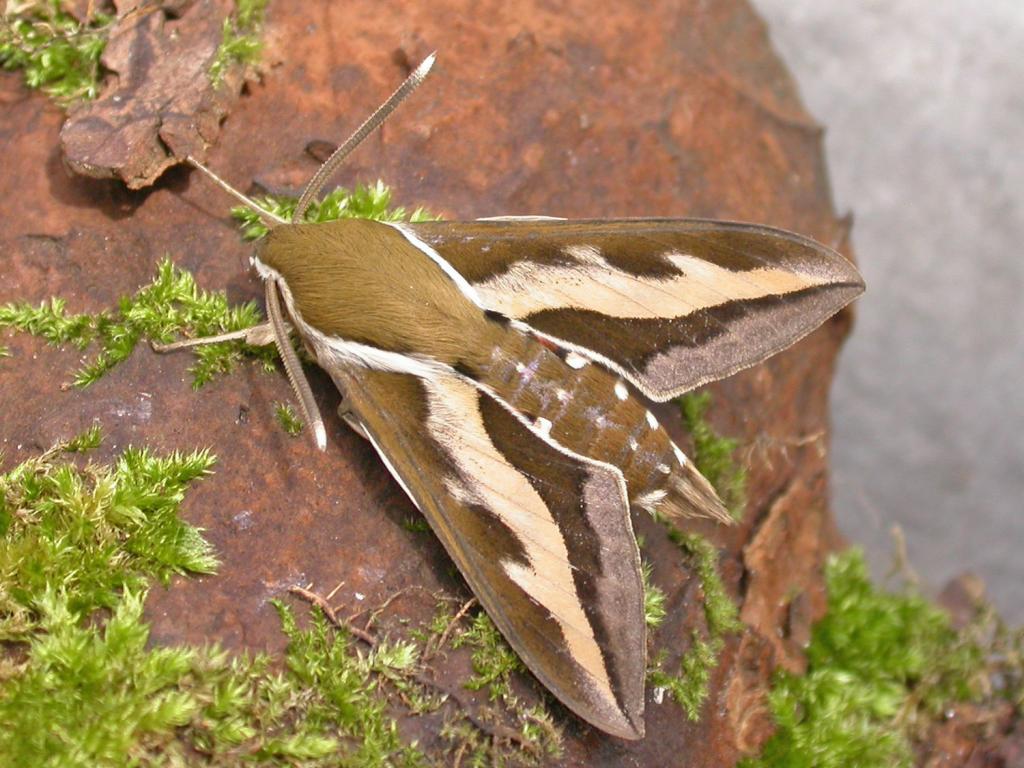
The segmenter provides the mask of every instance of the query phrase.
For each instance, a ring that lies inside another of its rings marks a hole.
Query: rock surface
[[[241,187],[295,192],[316,167],[305,149],[312,141],[339,142],[431,50],[441,52],[432,80],[339,172],[338,183],[383,179],[397,190],[398,204],[427,206],[451,219],[523,212],[563,216],[700,216],[768,222],[847,249],[847,226],[832,211],[819,127],[805,113],[785,69],[771,50],[762,23],[743,0],[575,4],[556,12],[548,3],[526,0],[480,6],[453,0],[394,4],[311,2],[270,6],[265,76],[233,109],[208,157],[211,167]],[[418,514],[368,446],[333,415],[339,396],[319,371],[310,375],[330,436],[326,454],[283,433],[273,417],[272,403],[291,399],[287,381],[249,366],[194,393],[188,384],[188,355],[157,356],[141,345],[130,360],[88,389],[63,391],[77,354],[17,335],[6,341],[14,357],[0,362],[3,464],[8,466],[99,419],[109,437],[101,450],[111,455],[130,442],[164,450],[209,446],[220,459],[214,478],[197,486],[186,502],[187,517],[205,528],[224,562],[217,577],[182,580],[150,597],[149,615],[157,642],[221,642],[231,648],[280,649],[284,640],[268,600],[306,582],[325,592],[343,582],[334,600],[343,615],[380,604],[404,589],[379,620],[384,627],[430,619],[438,593],[469,597],[437,540],[401,525]],[[713,387],[712,421],[720,432],[740,438],[749,477],[745,521],[731,530],[700,529],[721,547],[721,570],[751,629],[728,640],[699,723],[689,722],[675,703],[647,700],[647,739],[633,744],[608,738],[554,707],[566,735],[565,764],[723,766],[757,750],[772,730],[763,699],[774,666],[798,668],[810,624],[824,609],[820,563],[837,541],[827,503],[828,395],[835,359],[852,317],[845,311],[794,349]],[[128,192],[121,182],[68,175],[57,144],[63,115],[41,95],[25,93],[16,74],[0,76],[4,209],[0,212],[1,302],[66,296],[71,311],[99,311],[149,280],[163,255],[194,271],[202,287],[226,288],[232,301],[260,296],[259,284],[247,268],[248,251],[226,214],[232,202],[199,175],[175,168],[144,192]],[[654,522],[639,520],[655,582],[667,592],[669,617],[652,639],[654,647],[684,650],[702,615],[700,590],[678,550]],[[403,733],[431,749],[443,715],[403,721]],[[465,675],[467,656],[457,651],[433,661],[437,677]],[[677,407],[655,408],[660,420],[686,445]],[[466,694],[466,701],[482,705],[485,694]]]

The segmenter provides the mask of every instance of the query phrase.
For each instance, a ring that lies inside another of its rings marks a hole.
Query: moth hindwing
[[[334,168],[425,76],[431,57],[330,157],[305,188],[291,223],[249,203],[272,228],[252,259],[266,286],[269,324],[260,331],[277,343],[308,423],[322,448],[327,435],[290,343],[285,319],[344,394],[346,420],[367,438],[430,524],[488,613],[530,670],[573,712],[608,733],[627,739],[642,738],[646,641],[640,560],[629,511],[643,509],[675,517],[729,519],[713,488],[697,471],[636,394],[662,401],[756,363],[806,335],[863,291],[857,270],[835,251],[798,235],[750,224],[672,219],[569,221],[539,218],[399,224],[353,219],[316,224],[297,223]]]

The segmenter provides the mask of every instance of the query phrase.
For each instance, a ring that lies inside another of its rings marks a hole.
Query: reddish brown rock
[[[746,585],[741,619],[769,643],[774,649],[776,661],[791,672],[802,672],[805,667],[803,651],[809,641],[812,618],[820,617],[826,607],[821,578],[826,550],[821,543],[834,540],[831,521],[827,517],[821,488],[811,490],[800,477],[772,502],[764,519],[755,529],[743,551]]]
[[[453,0],[396,4],[309,2],[270,5],[268,61],[281,61],[236,104],[208,158],[212,167],[239,186],[295,190],[316,168],[305,149],[311,141],[337,142],[359,123],[423,56],[437,48],[441,57],[432,78],[387,126],[356,153],[337,181],[345,184],[382,178],[395,187],[399,204],[427,206],[455,219],[516,212],[569,216],[706,216],[767,222],[846,247],[844,226],[831,207],[819,128],[806,114],[756,15],[743,0],[553,4],[524,0],[482,6]],[[272,402],[291,398],[285,379],[247,367],[194,393],[188,383],[186,355],[156,356],[145,348],[88,390],[61,390],[79,356],[20,336],[7,341],[15,357],[0,362],[4,463],[8,465],[99,418],[108,433],[105,456],[132,442],[164,450],[208,446],[220,457],[216,473],[187,496],[185,515],[206,529],[224,562],[216,578],[182,579],[150,596],[149,614],[157,642],[221,642],[232,648],[280,649],[284,641],[268,601],[300,582],[327,591],[343,581],[336,600],[347,614],[408,589],[380,621],[427,620],[438,592],[468,596],[436,539],[401,526],[417,513],[368,446],[333,415],[339,397],[322,373],[311,377],[330,435],[326,454],[285,434],[273,419]],[[752,629],[727,641],[700,723],[690,723],[674,703],[647,701],[647,739],[633,744],[608,738],[556,708],[566,732],[566,764],[726,766],[758,748],[771,729],[762,698],[775,664],[796,665],[808,623],[822,611],[820,562],[835,542],[827,500],[828,394],[835,358],[851,320],[845,312],[791,351],[714,387],[713,423],[721,432],[741,438],[749,479],[746,521],[731,530],[704,529],[722,549],[721,568]],[[16,74],[0,75],[1,188],[8,203],[0,213],[1,302],[66,296],[73,311],[100,311],[148,280],[163,255],[196,272],[201,286],[226,288],[233,301],[259,296],[258,282],[247,270],[247,250],[226,214],[232,202],[199,175],[175,168],[146,192],[127,192],[121,182],[69,177],[59,159],[61,113],[41,95],[25,93]],[[678,549],[647,520],[638,523],[671,612],[652,642],[679,656],[702,617],[701,592]],[[173,145],[122,165],[83,158],[141,186],[174,155],[211,140],[214,121],[190,123],[203,105],[190,101],[175,107],[185,128],[166,135],[161,103],[138,103],[152,146]],[[403,732],[433,748],[440,719],[435,716],[403,722]],[[468,661],[461,651],[432,661],[437,678],[465,676]],[[676,407],[658,406],[661,421],[685,443]],[[484,702],[485,694],[465,694],[472,707]],[[524,697],[535,696],[533,687],[519,680]],[[154,67],[168,47],[152,49]],[[124,72],[136,62],[122,50]]]

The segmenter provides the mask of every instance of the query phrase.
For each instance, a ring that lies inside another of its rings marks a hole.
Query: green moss
[[[217,564],[211,549],[196,529],[178,519],[178,509],[187,485],[208,473],[214,460],[206,451],[157,457],[144,450],[127,448],[112,465],[103,466],[90,463],[81,467],[64,458],[64,451],[82,451],[99,444],[99,427],[94,427],[84,434],[0,475],[0,530],[0,640],[22,640],[39,629],[40,616],[37,603],[41,595],[59,592],[61,602],[74,618],[82,619],[98,608],[112,608],[118,603],[122,589],[142,590],[151,576],[166,581],[173,573],[212,572]]]
[[[101,432],[97,426],[0,476],[0,637],[6,641],[0,651],[0,752],[11,765],[66,766],[181,765],[199,760],[205,765],[361,766],[425,764],[425,758],[414,745],[403,744],[390,714],[388,692],[414,691],[410,680],[419,662],[419,651],[411,642],[379,642],[368,654],[355,651],[346,633],[332,630],[316,610],[305,630],[286,607],[278,606],[289,645],[279,672],[268,656],[233,656],[216,647],[149,647],[149,630],[141,614],[149,580],[177,572],[210,572],[216,563],[208,542],[176,516],[187,485],[208,472],[213,459],[203,452],[155,457],[143,450],[128,449],[110,465],[85,464],[69,453],[97,446]]]
[[[451,745],[447,751],[447,760],[443,764],[469,766],[476,768],[503,768],[507,766],[545,766],[555,764],[563,755],[561,731],[553,723],[550,714],[545,708],[540,706],[533,708],[524,708],[521,713],[524,722],[519,730],[504,734],[500,738],[465,720],[446,723],[441,729],[440,736]]]
[[[95,423],[83,432],[70,440],[64,445],[63,450],[70,453],[83,453],[97,448],[102,444],[103,436],[102,427],[97,423]]]
[[[283,627],[289,639],[284,672],[274,671],[268,656],[233,656],[215,647],[147,647],[149,630],[142,618],[143,593],[128,592],[117,603],[105,624],[81,624],[59,592],[45,592],[39,601],[42,631],[30,643],[22,669],[0,689],[0,752],[15,765],[62,766],[117,766],[136,763],[178,765],[200,754],[204,765],[231,766],[243,763],[289,766],[344,765],[348,766],[423,765],[426,760],[415,746],[402,743],[380,687],[388,674],[401,674],[415,659],[406,646],[384,646],[365,656],[354,652],[345,633],[333,631],[316,611],[308,629],[299,629],[290,610],[278,604]]]
[[[409,532],[420,533],[428,532],[431,530],[429,525],[421,515],[416,517],[407,517],[402,522],[402,527]]]
[[[719,435],[710,425],[706,418],[706,413],[711,401],[710,392],[688,393],[679,399],[685,426],[690,433],[694,444],[694,464],[701,473],[714,487],[734,518],[739,521],[744,513],[746,478],[746,470],[735,462],[733,457],[739,441]]]
[[[679,663],[679,674],[668,673],[663,668],[665,661],[663,652],[655,659],[649,671],[648,680],[654,687],[668,693],[683,709],[688,718],[692,721],[700,720],[701,710],[708,694],[711,673],[718,664],[718,655],[721,651],[723,643],[719,637],[709,640],[703,639],[698,631],[694,631],[691,640],[691,647],[682,656]]]
[[[321,201],[311,204],[302,221],[313,223],[330,221],[342,218],[367,218],[380,221],[425,221],[437,218],[421,207],[409,212],[403,207],[391,207],[392,190],[379,179],[374,185],[358,185],[352,190],[339,187],[327,194]],[[259,239],[267,234],[266,226],[255,212],[244,206],[232,208],[232,215],[239,223],[246,240]],[[294,214],[297,198],[278,196],[256,197],[256,202],[268,210],[289,221]]]
[[[441,734],[451,745],[448,751],[466,765],[542,765],[562,754],[562,733],[555,725],[545,701],[529,707],[512,693],[511,678],[512,674],[526,674],[525,667],[486,614],[478,609],[465,620],[469,623],[452,631],[454,616],[446,606],[440,606],[428,628],[424,643],[435,652],[442,650],[438,645],[440,637],[449,636],[451,648],[470,648],[473,674],[462,686],[470,690],[486,690],[490,701],[500,705],[500,711],[481,711],[472,719],[465,715],[448,723]],[[503,724],[514,723],[514,728]]]
[[[274,403],[275,415],[280,425],[285,432],[292,436],[297,436],[303,429],[303,423],[290,404],[282,403]]]
[[[195,653],[187,649],[145,649],[148,632],[142,620],[142,593],[126,592],[116,605],[104,628],[83,625],[63,592],[50,588],[37,595],[41,632],[32,640],[23,669],[0,690],[0,752],[11,765],[58,766],[126,765],[130,755],[156,757],[174,738],[175,729],[186,724],[199,710],[196,700],[177,686],[194,660]]]
[[[644,609],[645,623],[649,631],[660,626],[666,616],[665,599],[665,592],[651,582],[652,566],[645,561],[642,566],[642,572],[644,591]]]
[[[805,676],[778,673],[769,701],[779,727],[759,758],[745,762],[746,768],[803,767],[911,766],[913,735],[955,703],[975,699],[987,686],[986,650],[968,633],[954,631],[946,614],[914,593],[890,594],[878,590],[871,584],[861,552],[854,550],[832,558],[826,569],[829,611],[813,630]]]
[[[42,89],[65,107],[77,101],[95,98],[99,90],[101,70],[100,58],[106,45],[113,17],[99,13],[93,14],[87,25],[62,10],[60,0],[41,0],[34,2],[7,3],[0,25],[0,66],[7,70],[22,69],[26,83],[29,87]]]
[[[254,302],[231,306],[223,292],[209,292],[199,289],[190,273],[174,266],[167,258],[159,263],[155,279],[130,297],[121,298],[117,313],[103,311],[96,314],[66,314],[64,299],[54,298],[37,306],[21,303],[0,306],[0,328],[10,327],[41,337],[54,344],[72,343],[83,350],[94,343],[99,349],[95,357],[75,374],[74,384],[83,387],[93,383],[131,355],[137,344],[144,339],[168,343],[177,334],[199,337],[239,330],[258,324],[262,319]],[[194,347],[196,362],[191,369],[194,389],[200,387],[220,373],[229,373],[244,354],[261,359],[267,370],[273,370],[276,353],[271,347],[252,347],[240,341]]]
[[[712,638],[719,638],[728,633],[741,631],[743,627],[736,605],[728,594],[718,570],[719,551],[713,545],[700,535],[692,533],[685,533],[674,528],[669,528],[668,537],[690,556],[690,562],[700,582],[704,598],[703,608],[708,631]]]
[[[488,616],[482,610],[473,615],[469,628],[461,632],[453,638],[452,647],[457,648],[465,646],[471,649],[471,657],[474,674],[464,685],[471,690],[487,689],[491,701],[511,698],[510,683],[509,679],[512,672],[525,672],[525,668],[518,657],[507,644]]]
[[[262,51],[260,33],[268,0],[237,0],[235,12],[225,19],[222,28],[222,39],[208,72],[211,81],[216,87],[221,84],[227,71],[231,66],[240,65],[246,66],[257,62]]]
[[[355,654],[346,633],[332,629],[319,611],[314,610],[309,628],[305,630],[299,628],[291,611],[281,603],[275,602],[284,630],[290,641],[286,659],[288,670],[287,683],[293,701],[283,701],[282,713],[298,706],[304,730],[312,734],[320,733],[319,740],[326,748],[328,740],[337,743],[342,755],[335,754],[332,762],[355,766],[402,765],[418,765],[424,762],[423,756],[415,746],[404,745],[399,737],[396,724],[387,713],[387,701],[380,693],[381,678],[400,677],[411,669],[418,660],[417,651],[408,644],[391,645],[381,644],[368,654]]]
[[[662,519],[662,524],[666,526],[669,538],[687,554],[689,563],[700,583],[703,599],[706,635],[697,630],[693,631],[690,649],[683,654],[678,663],[678,673],[667,669],[667,653],[662,651],[654,655],[648,665],[648,680],[662,696],[665,692],[682,707],[688,718],[695,721],[699,719],[701,708],[708,695],[711,673],[718,663],[718,655],[723,648],[725,634],[742,631],[743,625],[739,618],[737,607],[729,596],[718,570],[718,552],[712,544],[699,535],[680,531]]]
[[[683,551],[700,584],[705,622],[705,635],[694,629],[689,650],[678,661],[678,672],[668,671],[666,653],[656,654],[648,665],[648,681],[662,694],[666,693],[681,706],[689,719],[699,720],[701,708],[708,695],[711,672],[716,667],[726,634],[743,631],[737,608],[727,591],[718,570],[719,553],[715,546],[698,534],[685,532],[675,527],[662,517],[655,517],[665,528],[669,539]],[[694,462],[727,503],[735,516],[742,511],[742,500],[745,495],[745,474],[731,461],[736,442],[718,436],[703,418],[709,402],[708,395],[688,395],[680,400],[685,421],[693,436],[695,447]]]
[[[81,348],[85,348],[95,336],[94,321],[91,315],[67,315],[65,311],[66,302],[59,298],[52,298],[49,302],[45,302],[36,307],[23,303],[17,304],[10,303],[0,307],[0,327],[11,327],[44,338],[52,344],[72,343]]]

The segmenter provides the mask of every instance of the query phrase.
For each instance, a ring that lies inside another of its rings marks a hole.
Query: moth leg
[[[155,352],[164,353],[186,348],[230,341],[242,340],[252,346],[264,346],[274,343],[273,327],[269,321],[262,324],[248,328],[216,335],[192,339],[187,339],[165,344],[154,341],[150,341],[150,346]]]
[[[277,286],[273,280],[266,280],[265,287],[267,312],[272,328],[273,338],[285,368],[289,381],[298,400],[304,421],[310,427],[316,446],[321,450],[326,450],[326,430],[308,382],[290,340],[287,327],[284,321]]]
[[[340,418],[357,434],[365,440],[369,439],[364,427],[355,414],[352,408],[351,401],[347,394],[343,394],[342,400],[338,407],[337,411]]]

